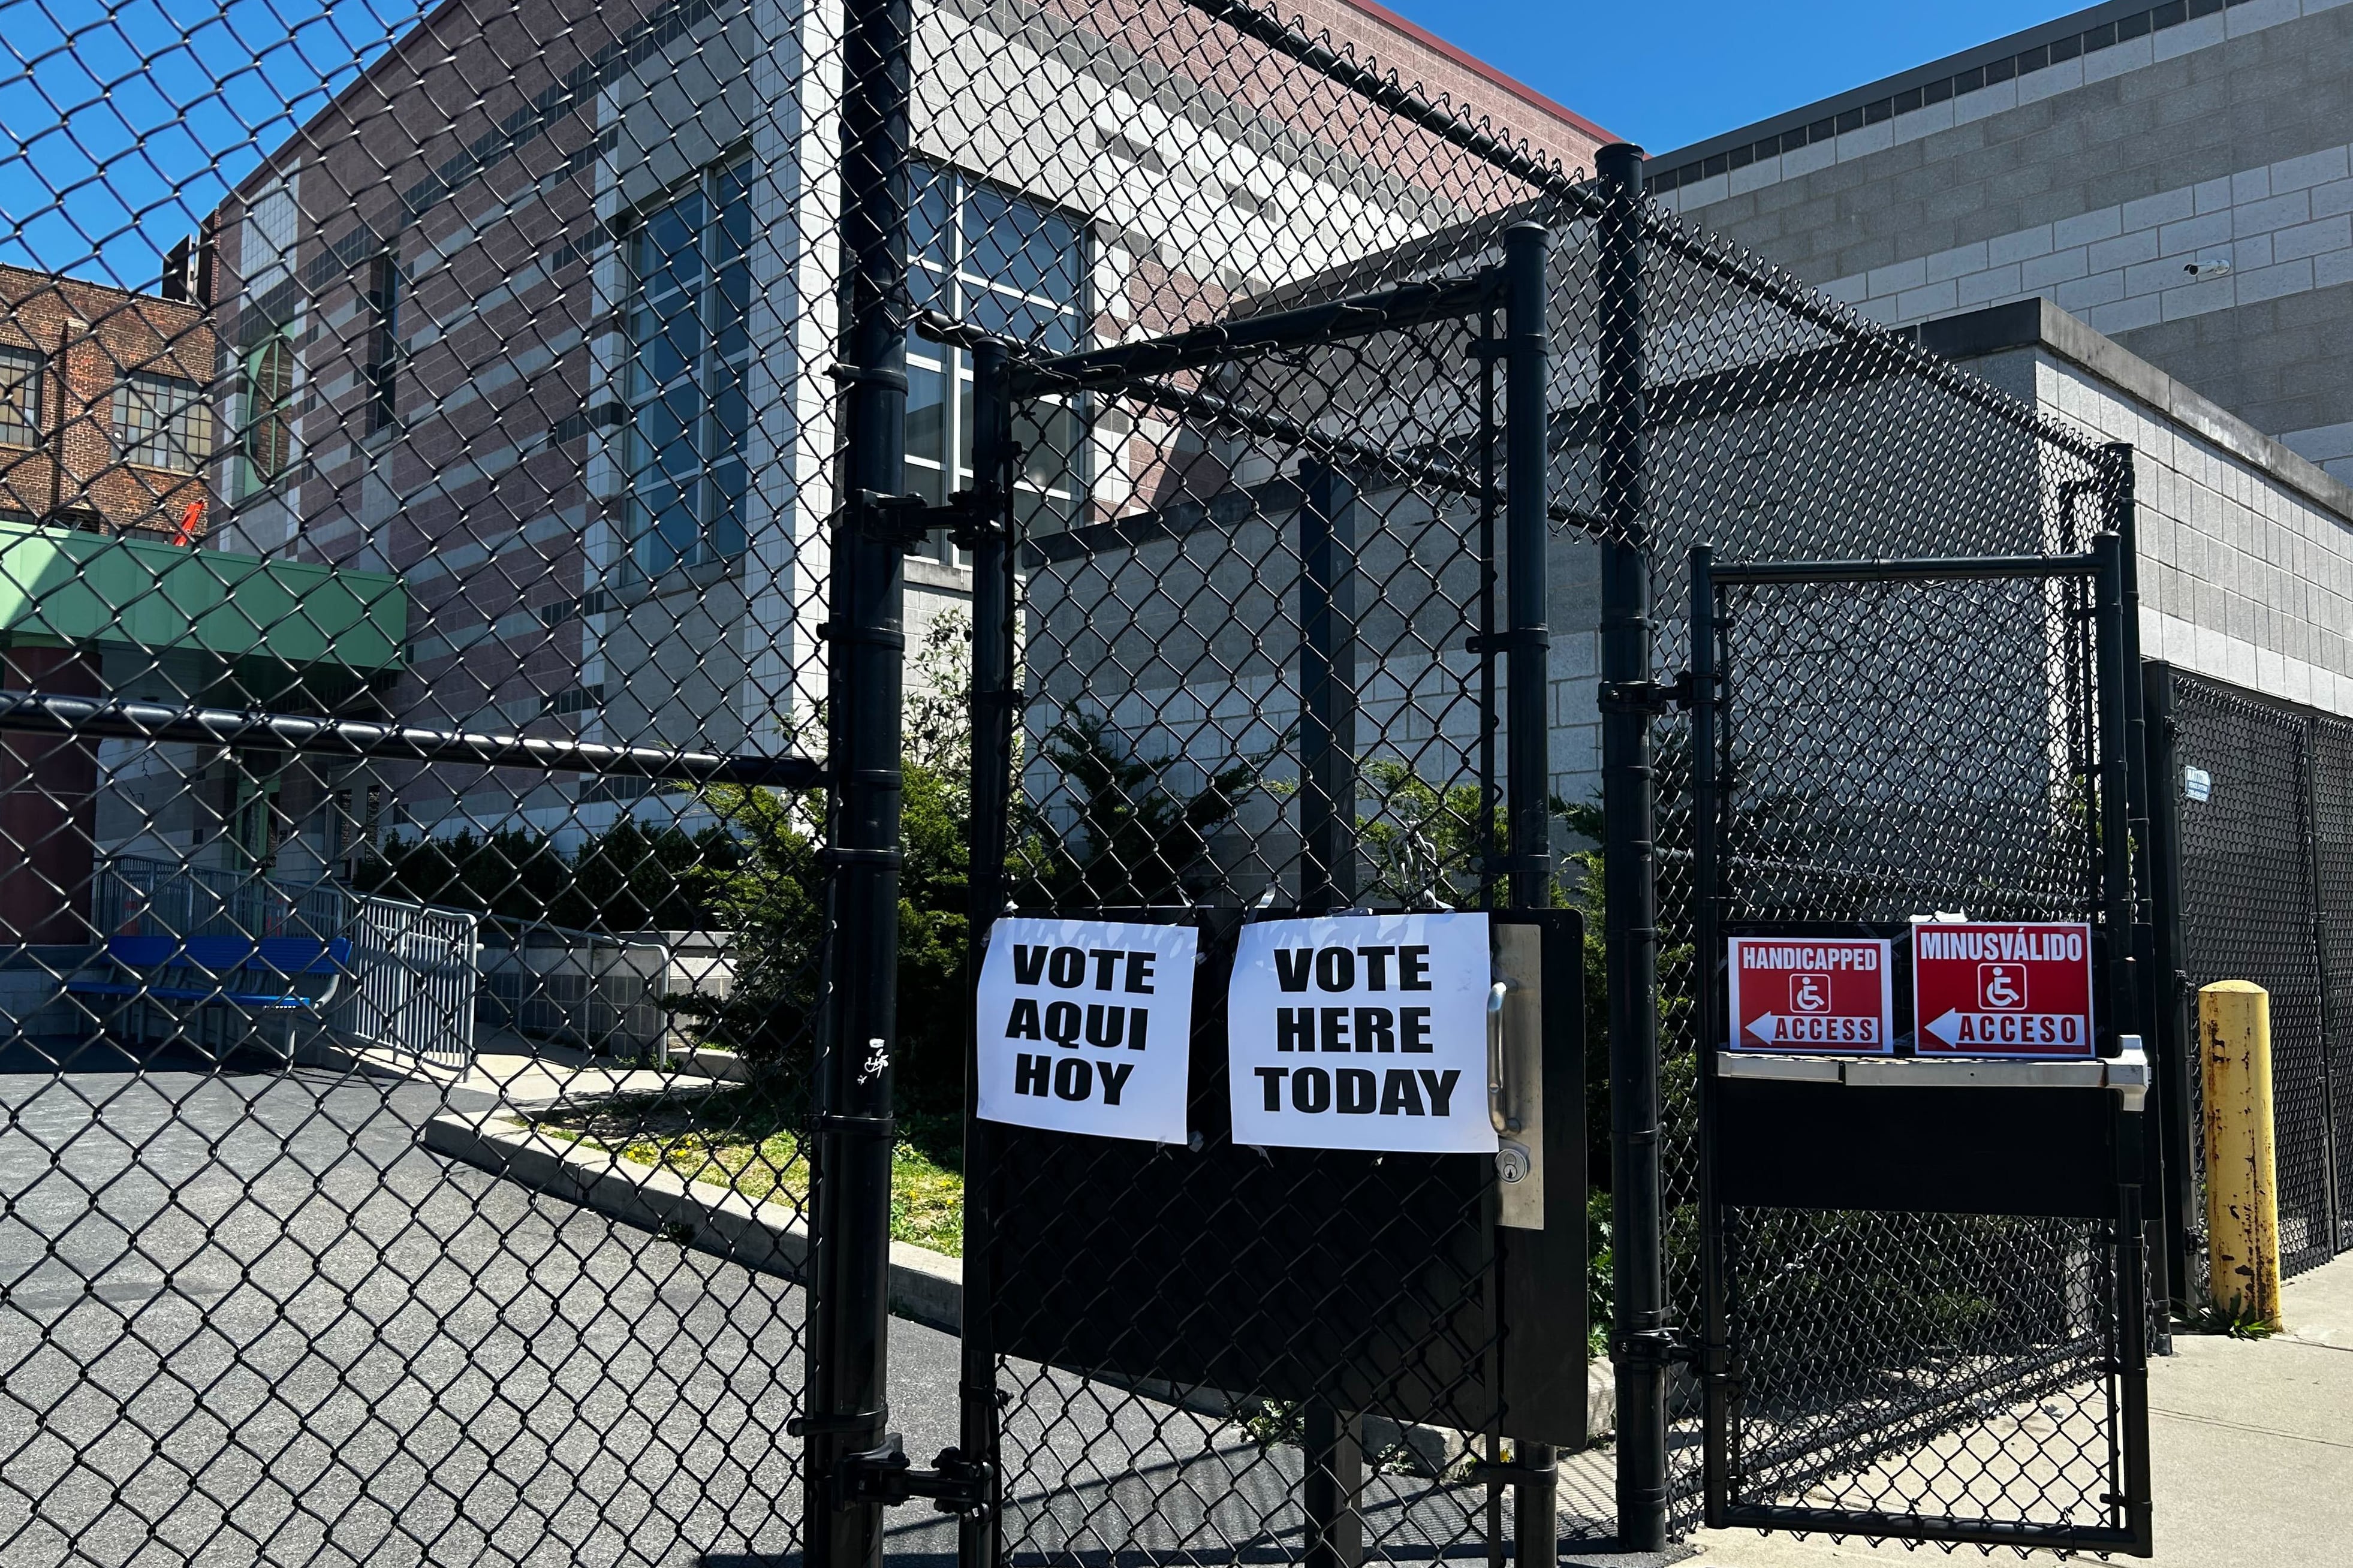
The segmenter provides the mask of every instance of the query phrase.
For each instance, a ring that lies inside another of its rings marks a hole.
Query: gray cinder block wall
[[[2353,480],[2353,4],[2345,0],[2120,0],[1651,159],[1651,185],[1661,200],[1881,321],[1905,326],[2022,298],[2046,298],[2160,370],[2339,478]]]
[[[2284,700],[2339,713],[2353,713],[2353,488],[2048,301],[2030,300],[1925,325],[1921,341],[2049,414],[2135,448],[2143,656]]]

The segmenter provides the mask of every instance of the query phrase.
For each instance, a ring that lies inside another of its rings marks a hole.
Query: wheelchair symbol
[[[1831,1005],[1830,976],[1824,973],[1797,973],[1790,977],[1790,1008],[1793,1013],[1810,1014],[1829,1012]]]
[[[2023,1010],[2026,1005],[2026,973],[2023,965],[2006,963],[1982,963],[1978,966],[1980,1005],[1987,1010],[1999,1011]]]

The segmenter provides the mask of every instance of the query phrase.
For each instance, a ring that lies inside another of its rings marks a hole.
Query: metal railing
[[[472,1062],[480,976],[480,917],[470,911],[441,909],[366,895],[353,897],[350,928],[354,987],[332,1017],[333,1026],[352,1036],[443,1066],[464,1068]]]
[[[323,881],[306,887],[289,887],[258,871],[188,864],[142,857],[117,856],[103,862],[95,874],[92,896],[92,921],[100,936],[161,934],[178,936],[239,935],[253,937],[300,935],[326,939],[343,934],[353,894],[341,885]]]
[[[359,893],[335,881],[290,887],[258,872],[121,855],[106,861],[95,877],[92,919],[101,935],[299,937],[352,942],[346,991],[327,1014],[327,1027],[359,1043],[383,1047],[441,1066],[463,1068],[472,1061],[480,962],[479,917],[472,913]]]
[[[482,1021],[522,1035],[581,1047],[599,1055],[659,1064],[665,1056],[669,1017],[663,1006],[671,954],[666,942],[491,916],[484,918],[479,1010]]]

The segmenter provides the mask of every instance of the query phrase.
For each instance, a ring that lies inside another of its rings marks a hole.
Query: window
[[[0,447],[33,447],[39,440],[42,356],[31,351],[0,346]]]
[[[125,459],[132,464],[183,472],[195,472],[212,455],[212,414],[202,386],[194,381],[146,373],[133,373],[115,387],[113,409],[114,424]]]
[[[371,435],[393,425],[396,412],[396,383],[399,349],[397,334],[401,274],[396,258],[387,255],[377,258],[372,265],[367,303],[372,316],[370,352],[364,375],[370,394],[365,428]]]
[[[627,451],[631,530],[636,557],[647,575],[740,554],[745,547],[745,444],[748,426],[750,203],[746,163],[740,161],[707,175],[663,206],[645,214],[631,238],[632,278]]]
[[[246,353],[244,359],[241,454],[246,473],[245,489],[248,494],[274,483],[288,468],[291,461],[294,355],[291,342],[283,332],[273,332]]]
[[[289,274],[295,252],[300,217],[292,186],[293,173],[289,170],[248,203],[244,215],[238,256],[243,287],[248,295],[259,298]]]
[[[911,288],[916,306],[1060,353],[1077,349],[1083,333],[1084,232],[1069,217],[946,171],[917,170],[918,190],[911,209]],[[971,356],[909,334],[906,484],[935,505],[972,480]],[[1033,508],[1065,517],[1072,510],[1079,486],[1076,415],[1067,406],[1031,405],[1045,416],[1043,425],[1025,419],[1013,437],[1029,450],[1020,483]],[[952,561],[952,547],[936,538],[917,552]]]

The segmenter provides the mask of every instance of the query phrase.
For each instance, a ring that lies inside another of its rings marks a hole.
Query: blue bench
[[[106,940],[104,956],[129,979],[95,978],[78,974],[68,979],[64,989],[70,994],[198,1004],[227,1004],[251,1010],[321,1012],[333,1002],[351,961],[352,942],[344,938],[136,935],[116,935]],[[297,987],[300,981],[325,976],[327,984],[314,994]]]

